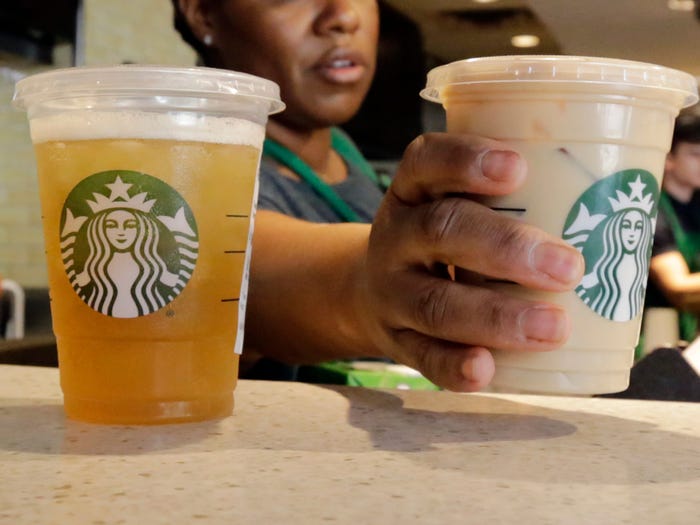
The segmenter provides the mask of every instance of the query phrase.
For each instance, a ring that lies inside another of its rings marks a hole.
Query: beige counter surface
[[[462,524],[696,524],[700,522],[700,404],[600,399],[378,390],[305,384],[241,381],[237,390],[235,416],[215,422],[154,427],[97,426],[64,419],[56,369],[0,365],[0,524],[253,524],[404,524],[409,523]]]

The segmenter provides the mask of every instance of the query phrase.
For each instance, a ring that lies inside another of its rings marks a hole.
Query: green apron
[[[700,271],[700,232],[688,232],[684,230],[669,198],[666,194],[662,192],[660,197],[659,208],[667,216],[678,250],[686,262],[691,273]],[[697,334],[698,328],[698,319],[697,315],[690,312],[683,311],[679,311],[679,333],[681,339],[689,342],[694,340]]]

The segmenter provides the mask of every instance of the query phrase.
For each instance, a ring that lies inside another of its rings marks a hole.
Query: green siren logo
[[[191,277],[197,260],[199,247],[197,228],[192,212],[186,202],[173,188],[156,178],[139,172],[121,170],[97,173],[81,181],[67,197],[62,214],[60,235],[62,260],[70,283],[83,301],[93,309],[108,316],[120,318],[134,318],[152,313],[167,305],[179,295]]]
[[[634,169],[618,172],[595,183],[577,200],[568,216],[564,227],[563,238],[584,255],[586,273],[575,291],[593,311],[606,318],[615,321],[627,321],[636,317],[642,309],[653,239],[659,193],[658,185],[653,175],[645,170]]]

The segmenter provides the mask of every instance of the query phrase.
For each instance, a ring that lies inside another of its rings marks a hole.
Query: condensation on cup
[[[277,84],[249,75],[207,68],[181,68],[132,65],[102,68],[68,68],[28,77],[17,84],[13,103],[27,110],[36,155],[54,329],[57,340],[60,376],[66,414],[73,419],[102,423],[165,423],[219,418],[231,414],[241,346],[258,167],[268,114],[282,110]]]

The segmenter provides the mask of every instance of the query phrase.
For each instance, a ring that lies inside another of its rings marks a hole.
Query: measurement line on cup
[[[527,208],[517,207],[490,207],[490,209],[500,213],[509,214],[518,218],[520,218],[527,213]]]
[[[226,218],[241,219],[249,219],[249,214],[235,214],[226,214],[225,216]],[[244,249],[238,249],[236,250],[224,250],[224,254],[240,255],[244,255],[247,251]],[[220,301],[223,303],[236,303],[240,302],[240,297],[235,297],[233,298],[222,298]]]
[[[527,212],[527,208],[523,208],[503,207],[491,207],[492,210],[500,212],[509,212],[522,214]]]

